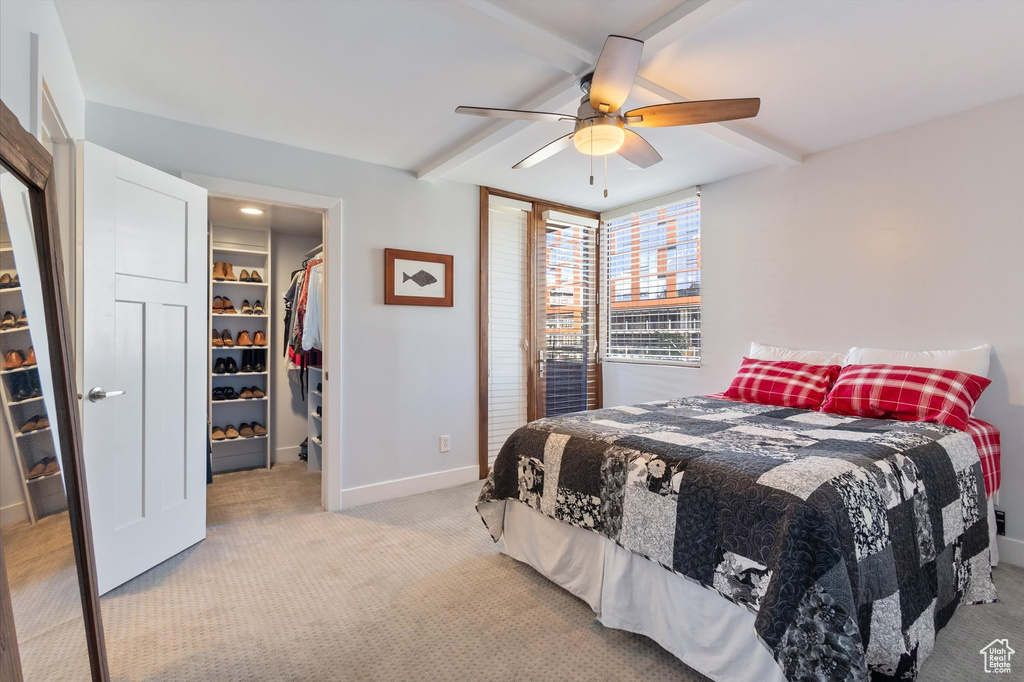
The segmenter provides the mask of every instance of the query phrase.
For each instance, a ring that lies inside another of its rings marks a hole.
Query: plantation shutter
[[[488,465],[492,463],[509,435],[517,428],[527,423],[527,282],[527,239],[528,217],[533,205],[522,201],[491,195],[489,199],[488,254],[488,376]]]

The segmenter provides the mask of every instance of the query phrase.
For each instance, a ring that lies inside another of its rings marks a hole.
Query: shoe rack
[[[323,422],[322,413],[323,396],[322,389],[322,367],[310,366],[308,373],[308,391],[307,408],[308,412],[307,419],[308,434],[307,463],[308,471],[312,472],[321,471]]]
[[[274,339],[269,311],[269,304],[272,255],[269,230],[252,230],[212,225],[210,229],[210,331],[207,335],[210,345],[209,361],[210,383],[208,387],[209,415],[211,430],[218,427],[233,435],[227,426],[241,432],[243,424],[261,424],[264,434],[212,440],[212,472],[218,473],[271,466],[270,433],[270,392],[269,367]],[[266,339],[266,346],[238,346],[237,341],[243,331],[248,333],[249,341],[255,341],[256,333],[261,331]],[[236,346],[214,345],[212,337],[213,330],[222,335],[226,331]],[[234,281],[213,279],[226,273],[213,271],[217,263],[229,264]],[[214,311],[214,300],[229,298],[235,313]],[[239,279],[243,271],[257,271],[263,282],[246,282]],[[263,314],[243,314],[243,304],[246,300],[251,308],[259,301],[263,306]],[[215,389],[235,391],[229,399],[213,400]],[[240,398],[246,388],[259,390],[264,395],[254,398]],[[253,356],[251,371],[242,371],[249,350]],[[237,371],[218,373],[219,364],[231,369],[232,362]],[[262,367],[256,366],[261,357]]]
[[[0,235],[0,317],[10,311],[16,320],[14,327],[8,324],[0,328],[0,395],[2,399],[4,416],[14,447],[14,455],[30,521],[34,525],[39,519],[66,509],[60,470],[52,432],[48,425],[36,426],[38,417],[47,417],[38,370],[28,351],[33,345],[28,317],[22,315],[25,305],[19,283],[10,281],[17,274],[12,247],[4,235]],[[7,358],[10,351],[18,351],[21,366],[7,369]],[[22,362],[28,359],[32,364]]]

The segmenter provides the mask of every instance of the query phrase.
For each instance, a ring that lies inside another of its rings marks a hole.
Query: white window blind
[[[527,203],[492,195],[489,199],[488,261],[488,463],[492,463],[509,435],[519,427],[527,423],[527,348],[526,341],[527,281],[527,216],[532,207]]]
[[[699,192],[695,189],[604,215],[602,237],[602,268],[604,280],[603,358],[611,361],[664,362],[700,366],[700,271],[701,265]]]

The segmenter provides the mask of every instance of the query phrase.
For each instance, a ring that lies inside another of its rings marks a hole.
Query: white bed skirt
[[[691,667],[718,682],[786,682],[783,673],[767,649],[755,635],[753,614],[710,590],[622,548],[599,534],[558,522],[519,502],[506,501],[504,521],[505,553],[531,566],[546,577],[586,602],[605,626],[646,635]]]

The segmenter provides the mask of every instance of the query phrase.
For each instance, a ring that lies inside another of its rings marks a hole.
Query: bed
[[[695,669],[716,680],[913,680],[941,630],[959,605],[994,602],[986,481],[998,486],[998,441],[982,421],[965,430],[934,423],[870,419],[703,396],[605,409],[538,420],[518,429],[505,443],[480,494],[477,508],[494,541],[504,538],[506,551],[586,601],[605,625],[647,635]],[[978,451],[987,440],[988,472]]]

